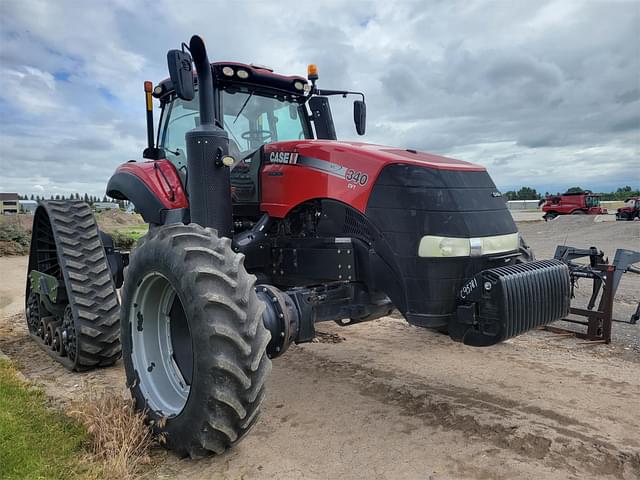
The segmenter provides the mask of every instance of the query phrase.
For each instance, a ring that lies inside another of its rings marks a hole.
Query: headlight
[[[422,257],[437,258],[454,257],[477,256],[509,252],[517,250],[519,246],[519,233],[486,237],[468,238],[459,238],[435,236],[423,236],[419,243],[418,256]]]
[[[225,76],[229,76],[230,77],[234,75],[234,69],[228,66],[226,66],[222,68],[222,72]]]
[[[245,70],[239,69],[237,72],[237,76],[241,79],[246,79],[249,77],[249,73]]]
[[[468,238],[453,238],[434,236],[425,236],[420,240],[418,255],[421,257],[455,257],[470,256],[470,243]]]
[[[501,253],[517,250],[519,247],[519,234],[517,233],[512,234],[488,237],[481,237],[480,239],[482,247],[481,246],[482,255]]]

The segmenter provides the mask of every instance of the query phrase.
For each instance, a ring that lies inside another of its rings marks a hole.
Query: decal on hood
[[[297,153],[293,152],[272,152],[269,156],[270,163],[287,164],[293,164],[306,167],[318,171],[343,179],[353,185],[359,185],[363,186],[367,184],[369,177],[365,172],[356,171],[336,163],[312,157],[301,156]]]
[[[296,164],[298,157],[298,153],[292,152],[271,152],[269,156],[269,160],[271,163],[288,164]]]

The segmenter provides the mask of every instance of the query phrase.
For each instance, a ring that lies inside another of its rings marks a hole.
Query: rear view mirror
[[[173,86],[178,97],[186,101],[191,101],[194,97],[194,83],[192,59],[189,53],[179,50],[170,50],[167,54],[168,69]]]
[[[355,100],[354,103],[354,121],[356,129],[358,135],[364,135],[366,130],[366,103],[362,100]]]

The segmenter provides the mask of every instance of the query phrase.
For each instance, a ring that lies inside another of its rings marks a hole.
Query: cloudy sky
[[[499,188],[506,190],[525,185],[552,192],[576,185],[595,190],[609,190],[622,185],[640,186],[640,1],[436,1],[254,1],[104,1],[0,0],[0,191],[64,195],[75,191],[103,195],[106,181],[119,163],[140,158],[145,140],[143,81],[166,78],[166,52],[195,33],[204,35],[212,59],[265,64],[285,74],[304,73],[309,62],[319,64],[321,87],[364,90],[367,95],[368,130],[364,141],[420,149],[486,165]],[[332,101],[340,138],[355,139],[350,101]]]

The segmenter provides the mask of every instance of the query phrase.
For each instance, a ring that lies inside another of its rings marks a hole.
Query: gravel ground
[[[180,459],[167,452],[155,452],[152,478],[191,479],[428,479],[498,479],[640,479],[640,354],[631,347],[637,344],[640,328],[615,323],[613,344],[586,346],[579,340],[536,330],[493,347],[480,349],[453,343],[447,337],[408,325],[405,321],[390,317],[381,320],[342,328],[332,323],[319,325],[319,342],[296,346],[275,362],[262,415],[252,432],[237,447],[221,456],[195,461]],[[121,361],[112,367],[81,374],[67,372],[28,338],[22,313],[26,258],[0,259],[0,347],[28,378],[43,386],[54,403],[63,407],[87,389],[106,388],[127,395]],[[597,224],[582,218],[550,222],[527,222],[520,228],[540,259],[552,256],[556,243],[569,243],[579,247],[595,245],[611,255],[616,247],[638,248],[640,222]],[[623,318],[639,296],[638,279],[627,275],[616,301],[616,315]]]

